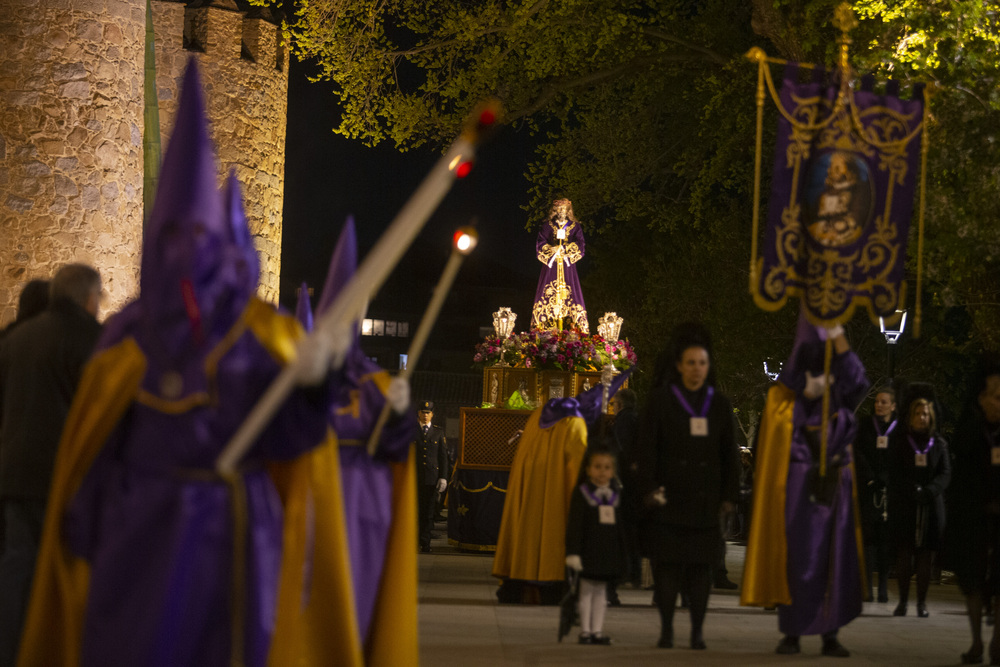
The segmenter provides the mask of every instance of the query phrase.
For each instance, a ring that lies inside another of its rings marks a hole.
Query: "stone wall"
[[[8,0],[0,17],[0,325],[14,318],[17,297],[26,280],[49,276],[62,264],[75,261],[91,263],[101,271],[107,296],[104,309],[117,307],[136,292],[142,221],[142,106],[144,3],[133,0]]]
[[[7,0],[8,11],[0,18],[0,326],[13,319],[17,296],[27,279],[50,276],[59,265],[72,261],[90,262],[101,271],[107,295],[101,315],[113,312],[137,293],[142,221],[143,44],[145,25],[145,0]],[[261,257],[261,297],[278,301],[287,99],[287,67],[275,23],[238,12],[230,0],[218,0],[208,7],[191,8],[180,2],[152,2],[156,38],[157,76],[162,141],[165,150],[173,123],[181,75],[190,56],[198,57],[211,121],[211,133],[220,160],[220,182],[232,167],[242,183],[249,222]]]
[[[260,257],[261,277],[259,292],[263,299],[278,303],[284,180],[284,161],[287,108],[287,68],[277,25],[262,18],[245,17],[243,13],[220,6],[192,8],[177,3],[153,2],[154,24],[157,37],[157,80],[163,146],[167,145],[176,108],[178,86],[189,56],[198,58],[211,122],[210,133],[220,161],[220,183],[233,168],[244,189],[244,203],[251,231]]]

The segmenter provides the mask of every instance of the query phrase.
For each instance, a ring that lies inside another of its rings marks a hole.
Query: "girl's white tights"
[[[589,634],[600,635],[602,632],[606,606],[606,582],[588,579],[581,577],[579,583],[578,609],[582,634]]]

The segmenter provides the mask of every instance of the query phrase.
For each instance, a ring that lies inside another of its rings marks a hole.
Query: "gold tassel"
[[[921,166],[920,191],[918,217],[918,234],[917,267],[915,309],[914,337],[919,339],[921,330],[922,310],[922,266],[924,231],[927,169],[929,146],[928,130],[930,117],[930,101],[933,90],[931,84],[924,89],[924,112],[922,126],[923,132],[921,148]]]
[[[756,134],[754,180],[753,210],[752,215],[752,233],[750,267],[749,274],[749,289],[751,294],[755,293],[757,282],[757,251],[759,223],[760,189],[762,158],[762,144],[765,91],[764,82],[764,69],[768,66],[762,49],[756,47],[747,53],[746,57],[758,60],[758,78],[756,98],[757,111],[756,122]]]

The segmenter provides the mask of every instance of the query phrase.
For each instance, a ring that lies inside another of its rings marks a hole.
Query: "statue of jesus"
[[[583,257],[585,244],[582,226],[573,214],[571,200],[559,199],[553,202],[550,214],[540,230],[536,244],[537,258],[543,265],[536,292],[532,316],[532,329],[562,329],[564,325],[589,334],[586,310],[575,264]]]

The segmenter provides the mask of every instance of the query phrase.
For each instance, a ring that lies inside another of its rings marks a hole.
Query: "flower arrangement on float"
[[[637,363],[637,357],[628,340],[608,341],[598,334],[585,334],[575,330],[553,330],[535,330],[509,335],[504,338],[496,335],[489,335],[480,343],[475,346],[474,367],[479,369],[501,365],[517,368],[529,368],[539,370],[558,370],[578,372],[599,371],[609,362],[619,370],[625,370]]]

